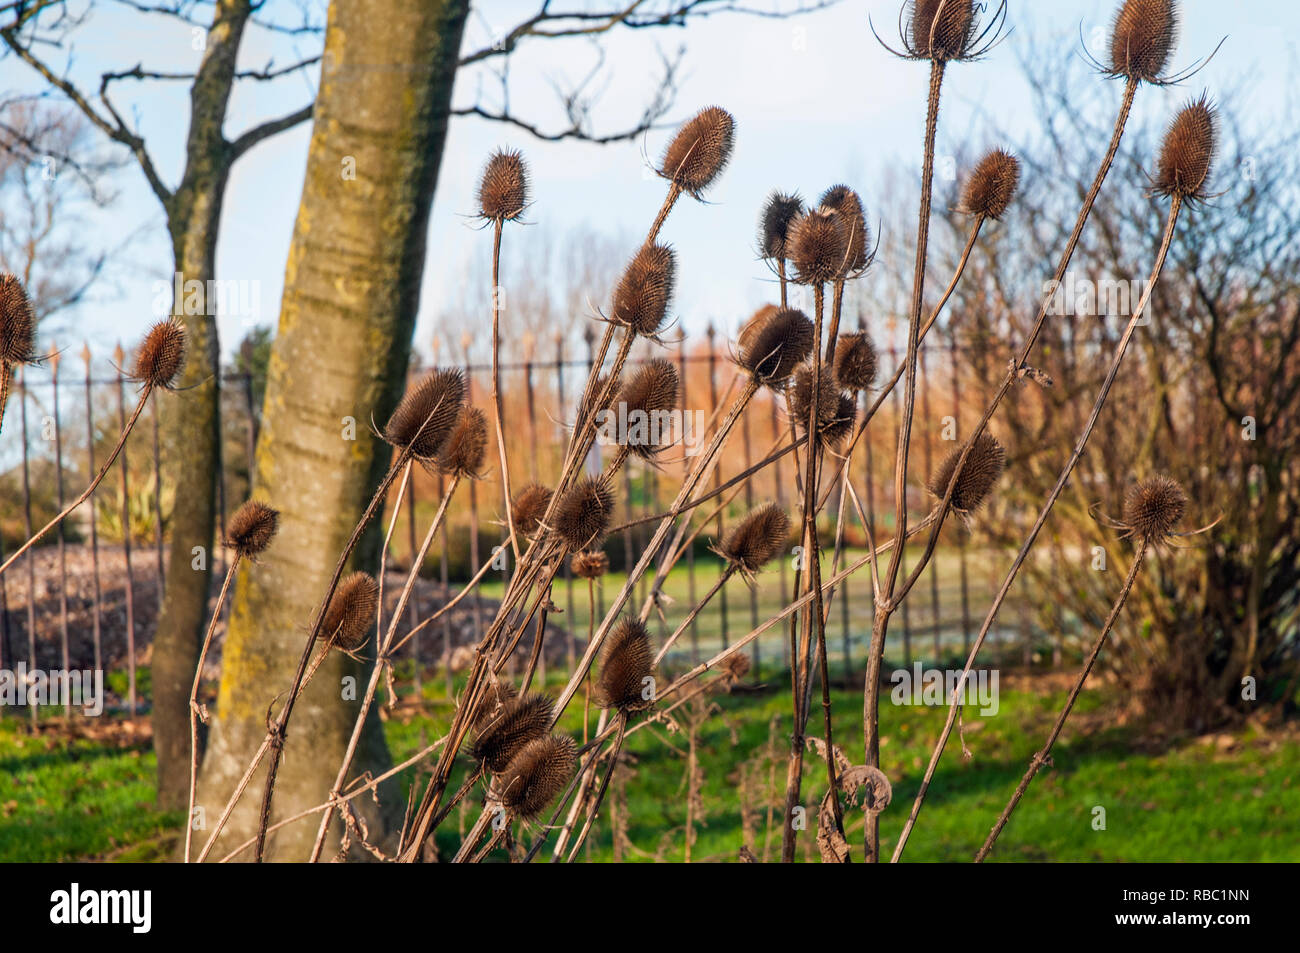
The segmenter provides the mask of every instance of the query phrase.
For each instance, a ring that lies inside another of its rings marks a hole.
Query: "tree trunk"
[[[281,532],[258,564],[241,571],[224,649],[222,683],[198,800],[212,824],[265,734],[267,707],[289,686],[308,626],[339,552],[392,455],[372,434],[369,422],[384,420],[403,388],[422,274],[428,218],[443,147],[456,63],[468,0],[374,0],[331,4],[306,180],[290,249],[278,333],[273,349],[254,474],[255,494],[281,512]],[[324,802],[344,754],[365,682],[359,666],[333,652],[295,706],[277,782],[273,821]],[[310,852],[318,821],[312,817],[270,835],[267,858],[302,861]],[[261,775],[238,805],[213,857],[255,834]],[[403,814],[396,790],[380,788],[380,809],[367,796],[354,803],[367,819],[372,842],[382,841],[387,823]],[[354,773],[380,770],[390,762],[373,708]],[[372,568],[377,564],[380,525],[376,521],[356,552],[355,565]],[[337,823],[328,850],[339,843]]]
[[[188,802],[190,753],[189,698],[207,613],[214,539],[215,496],[220,436],[220,352],[214,310],[217,302],[206,295],[207,283],[215,277],[215,253],[223,199],[232,157],[223,129],[241,35],[251,13],[250,0],[219,0],[206,40],[206,49],[191,91],[192,106],[185,173],[179,188],[166,201],[176,271],[182,282],[199,281],[203,288],[201,313],[186,314],[187,294],[173,302],[173,313],[186,325],[189,350],[178,394],[160,394],[166,483],[175,489],[165,591],[152,649],[153,723],[160,805],[181,808]],[[202,559],[196,559],[195,546],[203,549]]]

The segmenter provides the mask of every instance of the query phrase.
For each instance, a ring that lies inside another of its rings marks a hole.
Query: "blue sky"
[[[868,14],[886,39],[894,37],[899,0],[846,0],[832,8],[787,21],[721,14],[684,30],[621,32],[605,39],[604,92],[593,115],[597,132],[620,127],[639,111],[653,83],[659,53],[687,47],[672,119],[714,102],[727,107],[737,118],[737,145],[732,165],[706,205],[688,201],[679,205],[663,234],[681,253],[677,311],[687,330],[699,330],[711,319],[727,330],[774,294],[765,269],[752,255],[755,216],[767,192],[777,187],[813,196],[839,180],[859,188],[870,210],[880,201],[888,168],[917,169],[927,71],[924,64],[900,61],[879,47],[868,29]],[[530,242],[554,241],[571,229],[590,228],[634,237],[643,232],[663,198],[663,183],[645,171],[646,157],[656,158],[671,132],[656,130],[637,142],[605,146],[541,143],[521,131],[469,117],[452,123],[433,212],[416,345],[425,355],[437,325],[438,303],[454,296],[483,234],[468,224],[480,167],[492,148],[506,144],[524,150],[533,171],[535,203],[528,217],[543,228],[520,229],[508,239],[507,254],[527,255]],[[1281,112],[1296,71],[1300,5],[1282,0],[1187,0],[1175,63],[1187,65],[1228,38],[1211,64],[1185,88],[1142,90],[1135,117],[1167,116],[1192,92],[1251,84],[1249,108],[1258,122]],[[1086,38],[1098,50],[1118,0],[1010,0],[1010,36],[985,61],[954,66],[946,82],[939,150],[968,141],[976,152],[996,143],[986,138],[989,120],[1014,131],[1027,129],[1028,96],[1018,58]],[[305,163],[310,127],[304,126],[260,145],[237,163],[229,185],[217,258],[218,276],[258,283],[260,322],[274,325]],[[118,204],[90,223],[106,245],[137,229],[141,232],[95,299],[62,322],[100,348],[135,338],[153,318],[154,283],[171,275],[162,211],[133,165],[117,177]],[[110,6],[77,34],[67,75],[93,89],[105,68],[191,69],[197,60],[189,27]],[[550,83],[583,75],[592,63],[593,49],[584,42],[538,42],[522,50],[511,70],[512,109],[548,127],[561,123]],[[130,110],[168,183],[179,179],[189,99],[183,83],[121,86],[120,104]],[[231,106],[226,133],[232,137],[261,119],[293,110],[312,94],[314,75],[240,86]],[[536,8],[536,0],[491,0],[474,12],[466,44],[474,47]],[[263,67],[273,51],[279,65],[319,43],[310,37],[290,42],[253,30],[241,51],[241,68]],[[38,85],[27,66],[10,57],[0,60],[0,90],[33,90]],[[494,105],[492,76],[464,72],[458,80],[456,104],[469,104],[480,87]],[[223,347],[232,348],[244,330],[234,315],[221,323]],[[601,303],[610,289],[591,289],[590,300]],[[915,227],[885,220],[884,229]],[[798,0],[774,0],[788,9]]]

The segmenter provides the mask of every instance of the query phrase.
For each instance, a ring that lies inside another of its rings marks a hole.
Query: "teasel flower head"
[[[532,820],[543,813],[570,781],[576,768],[577,758],[576,745],[571,737],[548,735],[529,742],[518,753],[503,772],[497,776],[494,790],[502,805],[511,816]]]
[[[574,553],[571,558],[570,566],[574,575],[581,578],[594,580],[603,576],[609,571],[609,558],[602,550],[588,550]]]
[[[553,713],[553,702],[543,694],[532,693],[507,700],[496,715],[488,718],[479,726],[471,755],[490,772],[497,773],[504,771],[529,742],[548,735]]]
[[[804,285],[821,285],[839,278],[848,272],[851,261],[849,235],[839,214],[832,209],[818,208],[809,211],[795,219],[791,226],[787,246],[789,258],[794,267],[794,281]]]
[[[1206,187],[1210,174],[1216,147],[1217,118],[1213,107],[1203,95],[1180,110],[1168,128],[1163,141],[1154,182],[1155,190],[1162,195],[1196,201],[1208,198]]]
[[[810,355],[814,344],[814,325],[808,317],[796,309],[783,308],[774,311],[757,325],[744,331],[737,359],[738,364],[759,382],[773,388],[780,388],[798,366]]]
[[[977,438],[958,479],[950,499],[951,508],[960,515],[968,517],[984,502],[1001,476],[1005,466],[1005,451],[1001,444],[985,430]],[[963,448],[959,445],[944,459],[932,475],[928,488],[935,497],[942,499],[947,492]]]
[[[535,481],[526,485],[517,492],[512,503],[511,520],[517,532],[529,537],[537,531],[551,501],[553,490]]]
[[[319,636],[330,644],[349,652],[354,651],[364,644],[375,621],[379,600],[379,584],[372,575],[362,571],[354,571],[342,580],[331,599],[323,620]]]
[[[1006,0],[999,2],[987,26],[982,27],[979,14],[984,5],[978,0],[908,0],[900,12],[899,31],[903,49],[895,50],[887,46],[895,54],[908,59],[926,59],[938,62],[973,60],[983,55],[998,41],[1006,14]]]
[[[672,436],[671,429],[663,426],[663,416],[677,407],[679,391],[679,381],[676,368],[669,360],[653,359],[635,370],[623,384],[618,393],[616,404],[622,404],[630,421],[634,420],[633,413],[646,422],[645,430],[646,440],[628,441],[627,451],[649,461],[666,448],[667,444],[651,441],[650,437],[656,433],[662,438]]]
[[[132,374],[133,379],[151,388],[174,389],[185,362],[186,348],[186,333],[184,327],[178,320],[171,318],[158,322],[151,327],[138,349]]]
[[[480,215],[483,219],[497,222],[517,220],[528,205],[529,187],[527,168],[520,152],[506,149],[494,151],[485,167],[479,186],[478,195]]]
[[[836,344],[834,367],[834,376],[839,385],[853,392],[863,391],[870,387],[877,373],[878,367],[878,355],[870,336],[865,332],[854,332],[840,335]]]
[[[724,538],[719,548],[720,554],[744,574],[754,574],[780,552],[787,540],[791,522],[784,510],[773,503],[755,508],[730,530]]]
[[[487,686],[472,719],[472,728],[476,736],[503,713],[507,705],[518,697],[518,692],[509,682],[501,680],[493,680]]]
[[[764,203],[760,221],[758,239],[758,246],[761,257],[775,261],[788,259],[787,244],[790,228],[794,220],[804,212],[803,202],[798,195],[773,191]]]
[[[436,463],[439,472],[457,478],[478,478],[483,464],[488,441],[487,418],[481,409],[464,406],[439,450]]]
[[[647,709],[654,705],[653,676],[653,655],[648,631],[644,623],[634,617],[623,617],[606,638],[600,654],[600,670],[593,687],[592,702],[603,708],[614,708],[626,714]]]
[[[1017,191],[1021,173],[1019,159],[1003,149],[995,149],[986,154],[976,165],[965,186],[958,210],[966,214],[997,220],[1005,213]]]
[[[1108,72],[1115,76],[1123,76],[1150,83],[1160,83],[1175,42],[1178,28],[1178,12],[1175,0],[1125,0],[1114,19],[1110,44],[1110,61]]]
[[[658,173],[697,199],[722,171],[730,159],[734,143],[734,120],[730,113],[716,105],[702,110],[682,126],[667,147],[659,165]]]
[[[656,244],[643,245],[626,268],[614,293],[611,321],[629,327],[637,334],[653,338],[664,324],[674,288],[676,264],[674,252],[668,246]]]
[[[571,550],[583,550],[603,537],[608,528],[613,508],[613,496],[606,479],[599,477],[584,477],[567,490],[558,503],[553,516],[555,531]]]
[[[842,393],[828,368],[823,368],[818,383],[817,417],[819,434],[822,440],[829,444],[838,443],[852,428],[856,415],[856,405],[854,401]],[[812,409],[813,393],[813,368],[807,364],[797,370],[789,387],[790,413],[799,432],[806,432]]]
[[[1159,544],[1167,539],[1184,513],[1187,505],[1186,493],[1178,482],[1164,475],[1155,475],[1129,488],[1124,501],[1123,520],[1129,535],[1138,539],[1147,545]]]
[[[28,295],[21,281],[12,273],[0,274],[0,362],[9,365],[32,363],[36,360],[35,343],[36,318]]]
[[[278,530],[279,512],[260,501],[250,499],[241,505],[230,518],[227,524],[224,544],[243,559],[253,559],[266,550]]]
[[[868,259],[870,240],[863,204],[858,192],[843,184],[833,186],[824,192],[820,200],[821,207],[835,212],[840,226],[846,234],[847,248],[844,267],[839,277],[861,273],[869,263]]]
[[[742,323],[737,335],[736,348],[738,353],[743,353],[755,336],[779,309],[774,305],[769,304],[762,306],[752,315]]]
[[[424,462],[433,462],[455,426],[464,403],[466,387],[463,373],[458,369],[440,369],[431,372],[409,387],[398,403],[384,429],[383,436],[386,441],[400,449],[409,448],[413,457]]]

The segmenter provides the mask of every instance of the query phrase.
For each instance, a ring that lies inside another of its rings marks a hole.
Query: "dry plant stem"
[[[981,863],[988,856],[1001,832],[1035,776],[1048,759],[1052,748],[1059,736],[1110,632],[1113,628],[1130,594],[1147,552],[1148,544],[1144,539],[1140,544],[1122,588],[1078,677],[1042,749],[1035,754],[1011,798],[975,858],[975,863]]]
[[[617,726],[616,736],[608,756],[608,765],[604,773],[599,787],[592,796],[583,827],[574,841],[566,862],[572,863],[591,830],[608,787],[609,782],[616,767],[622,748],[627,726],[627,716],[621,713],[616,716]]]
[[[190,697],[191,757],[190,781],[184,855],[185,863],[189,863],[191,858],[193,823],[199,761],[198,744],[200,707],[198,701],[204,663],[230,587],[241,561],[241,555],[237,552],[233,557],[222,584],[214,610],[205,634],[198,660]]]
[[[380,552],[380,562],[377,580],[378,586],[378,601],[376,613],[377,621],[377,631],[383,631],[384,592],[388,552],[405,495],[410,484],[413,461],[409,461],[404,468],[402,478],[399,484],[391,515]]]
[[[499,355],[500,351],[500,286],[499,273],[503,220],[497,217],[494,221],[491,300],[492,304],[492,398],[494,410],[504,503],[504,509],[514,557],[517,563],[520,557],[513,519],[512,497],[508,456],[504,438],[504,416],[500,385]]]
[[[619,728],[618,720],[607,728],[609,713],[608,709],[602,709],[598,720],[596,737],[586,746],[585,757],[576,776],[577,792],[557,836],[551,859],[552,864],[561,862],[570,836],[587,799],[588,793],[595,778],[600,746],[613,731]],[[552,820],[553,824],[573,788],[572,782],[559,802]]]
[[[911,811],[894,851],[892,861],[899,861],[923,803],[936,768],[957,718],[966,681],[976,658],[1017,575],[1086,446],[1115,379],[1128,346],[1163,268],[1181,206],[1181,199],[1176,196],[1172,199],[1162,245],[1150,277],[1136,308],[1119,342],[1089,418],[1071,455],[1004,578],[971,649],[962,674],[954,691],[945,725],[934,748],[924,777]],[[960,460],[955,472],[960,472]],[[949,497],[955,481],[949,487]]]
[[[269,823],[270,811],[274,785],[283,748],[285,731],[295,703],[302,690],[313,646],[319,635],[329,603],[341,579],[345,567],[366,526],[373,517],[397,474],[403,470],[411,456],[410,447],[405,447],[398,455],[380,482],[339,557],[330,582],[319,605],[284,707],[268,730],[267,741],[271,749],[271,759],[263,792],[261,817],[254,859],[259,863],[263,860],[266,827]]]
[[[142,389],[139,401],[123,429],[116,445],[87,488],[74,500],[14,552],[8,556],[0,567],[0,575],[39,540],[59,524],[91,496],[107,474],[124,446],[153,390],[151,386],[147,385]]]
[[[493,553],[482,565],[466,585],[451,599],[427,618],[423,620],[406,633],[393,647],[394,652],[399,650],[420,631],[433,623],[471,594],[492,566],[497,557]]]
[[[864,713],[863,720],[865,765],[876,769],[879,764],[878,711],[879,673],[901,559],[907,527],[907,475],[914,408],[919,337],[928,249],[929,224],[932,199],[934,149],[941,89],[945,66],[943,61],[935,60],[931,64],[923,161],[922,189],[919,213],[906,365],[904,404],[895,461],[895,545],[883,582],[883,599],[875,610],[864,691]],[[864,824],[864,857],[870,864],[878,861],[878,814],[869,812]]]
[[[330,795],[331,802],[339,796],[355,755],[369,710],[385,668],[389,661],[396,630],[426,555],[444,519],[448,505],[461,479],[458,475],[453,475],[448,482],[438,509],[417,553],[412,556],[412,564],[382,642],[376,637],[377,655],[368,684],[355,720],[351,737]],[[309,862],[314,863],[319,859],[334,811],[332,806],[324,812]]]
[[[543,596],[544,604],[538,616],[535,632],[534,645],[521,683],[520,694],[525,694],[530,687],[542,652],[548,613],[546,606],[551,603],[551,587],[547,586]]]
[[[492,802],[489,802],[462,843],[451,863],[464,863],[468,861],[473,851],[484,835],[493,819],[502,808],[497,804],[494,809]],[[508,826],[511,820],[508,815],[502,819],[502,827]]]
[[[0,432],[2,432],[4,418],[11,386],[12,378],[12,366],[7,362],[0,362]]]

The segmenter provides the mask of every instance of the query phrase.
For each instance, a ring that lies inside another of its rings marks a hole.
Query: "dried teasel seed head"
[[[608,527],[613,508],[613,496],[606,481],[599,477],[585,477],[566,491],[557,505],[553,517],[555,531],[571,550],[580,550],[590,545],[604,535]]]
[[[720,663],[720,667],[727,679],[731,681],[740,681],[749,671],[751,666],[750,657],[738,651],[725,657]]]
[[[782,260],[787,258],[787,242],[791,224],[804,210],[802,200],[796,195],[774,191],[768,197],[763,207],[759,226],[758,245],[761,257],[773,260]]]
[[[379,600],[379,584],[372,575],[362,571],[356,571],[344,578],[331,599],[318,636],[333,645],[348,651],[356,650],[365,642],[374,623]]]
[[[666,149],[658,170],[659,175],[672,181],[683,190],[698,198],[706,187],[720,174],[730,158],[734,142],[734,118],[725,110],[715,105],[702,110],[681,127]]]
[[[823,368],[818,383],[818,428],[821,438],[828,443],[836,443],[846,435],[852,427],[856,416],[856,406],[853,400],[842,394],[828,368]],[[799,431],[806,432],[812,408],[813,380],[813,367],[805,365],[797,370],[789,387],[790,412]]]
[[[504,711],[505,707],[518,697],[518,692],[509,682],[501,681],[496,681],[489,684],[485,689],[484,694],[472,720],[472,727],[476,736],[481,732]]]
[[[755,336],[779,309],[774,305],[763,305],[749,318],[743,322],[738,333],[736,345],[737,353],[743,353],[749,346]]]
[[[1110,48],[1110,71],[1112,75],[1121,75],[1147,82],[1159,82],[1175,42],[1178,25],[1178,14],[1174,0],[1125,0],[1114,19]]]
[[[1001,475],[1005,466],[1005,449],[990,433],[982,432],[976,440],[964,466],[950,500],[951,507],[960,514],[967,515],[974,512],[988,496]],[[942,462],[932,475],[928,488],[932,494],[941,500],[946,493],[962,451],[962,447],[956,447]]]
[[[150,387],[172,389],[184,365],[186,350],[186,336],[184,326],[176,319],[167,319],[154,324],[146,335],[138,350],[132,375],[134,379]]]
[[[665,320],[674,289],[676,264],[674,252],[668,246],[652,244],[643,246],[633,258],[625,270],[615,291],[611,319],[615,323],[625,325],[642,336],[653,336],[659,331]]]
[[[672,439],[672,428],[665,425],[665,414],[676,408],[679,391],[679,381],[676,367],[668,360],[656,358],[641,366],[627,379],[619,390],[616,405],[621,404],[629,422],[627,448],[630,453],[645,459],[651,459],[668,445],[663,441]],[[651,440],[654,436],[660,437],[659,441]],[[639,425],[644,420],[644,429]],[[639,439],[643,433],[646,439]]]
[[[654,705],[654,692],[646,690],[653,687],[653,655],[648,631],[644,623],[634,617],[623,617],[607,637],[600,653],[600,671],[593,686],[592,701],[601,708],[616,708],[625,713],[643,710]]]
[[[466,406],[462,408],[456,420],[439,451],[436,464],[441,473],[460,478],[476,478],[479,474],[484,460],[488,441],[487,418],[481,409]]]
[[[807,316],[798,310],[785,308],[776,310],[755,327],[745,331],[737,359],[739,364],[757,380],[772,387],[779,387],[810,354],[813,348],[814,326]]]
[[[965,186],[959,207],[962,213],[997,220],[1005,213],[1018,188],[1020,176],[1020,163],[1016,157],[1001,149],[995,149],[982,157],[975,167]]]
[[[777,504],[767,504],[754,509],[729,531],[719,548],[723,556],[743,571],[751,573],[756,572],[779,552],[787,540],[791,522],[786,513]]]
[[[498,714],[485,720],[479,728],[472,749],[472,756],[494,774],[504,771],[529,742],[545,736],[549,733],[553,711],[552,701],[543,694],[532,693],[506,701]]]
[[[570,562],[571,569],[576,577],[588,579],[596,579],[601,577],[609,571],[609,557],[601,550],[589,550],[581,552],[574,553]]]
[[[878,369],[878,355],[870,336],[865,332],[856,332],[840,335],[837,341],[834,364],[834,378],[841,386],[855,392],[866,390],[873,382]]]
[[[458,369],[440,369],[431,372],[408,388],[390,417],[384,429],[384,440],[401,449],[409,447],[414,458],[424,461],[433,461],[456,423],[465,399],[466,386],[463,372]]]
[[[517,532],[530,536],[536,532],[552,498],[553,492],[550,488],[536,482],[525,485],[515,496],[511,510],[511,520]]]
[[[975,0],[910,0],[908,34],[910,52],[915,56],[936,60],[948,60],[959,59],[967,55],[974,40],[978,20]]]
[[[836,213],[840,227],[846,232],[847,250],[843,271],[839,277],[861,271],[866,265],[870,240],[867,228],[865,211],[859,194],[848,186],[840,184],[827,189],[821,197],[819,205]]]
[[[235,551],[240,558],[249,559],[261,554],[269,545],[278,530],[279,512],[259,500],[248,500],[239,507],[230,518],[227,524],[224,544]]]
[[[581,404],[577,420],[582,421],[593,416],[601,411],[610,409],[616,401],[619,388],[617,380],[608,394],[604,392],[609,383],[609,375],[603,375],[598,377],[589,396]]]
[[[1208,197],[1205,187],[1209,178],[1216,146],[1216,114],[1212,106],[1203,95],[1180,110],[1168,128],[1163,141],[1154,183],[1155,190],[1164,195],[1196,200]]]
[[[830,209],[818,208],[801,215],[792,223],[787,246],[790,260],[794,267],[794,281],[804,285],[820,285],[834,280],[847,272],[850,262],[849,236],[838,213]]]
[[[499,776],[495,788],[502,804],[511,815],[527,820],[535,818],[543,812],[568,784],[575,771],[577,759],[576,746],[572,737],[549,735],[528,742]]]
[[[1184,514],[1187,503],[1186,493],[1178,482],[1164,475],[1155,475],[1130,487],[1125,496],[1123,518],[1130,534],[1148,544],[1159,543],[1169,536],[1173,528]]]
[[[529,185],[527,168],[519,151],[504,149],[493,153],[485,167],[480,183],[478,193],[481,218],[496,221],[512,221],[518,219],[528,204]]]
[[[36,325],[36,318],[28,295],[21,281],[11,273],[0,274],[0,362],[9,365],[19,365],[34,361],[36,357],[34,341]]]

